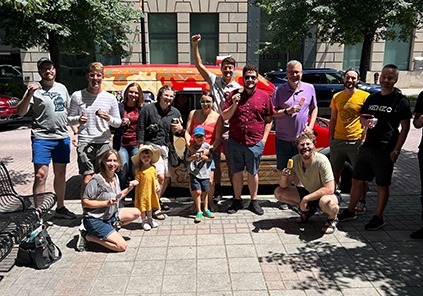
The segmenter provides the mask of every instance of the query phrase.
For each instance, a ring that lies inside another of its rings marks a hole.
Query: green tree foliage
[[[60,65],[60,56],[62,54],[92,54],[94,47],[99,54],[105,55],[128,56],[127,48],[132,42],[129,34],[134,34],[131,23],[141,18],[141,12],[135,9],[134,3],[126,4],[119,0],[0,0],[0,27],[4,32],[0,36],[0,43],[9,44],[15,47],[27,49],[38,45],[50,52],[52,60],[56,65]]]
[[[293,50],[299,47],[305,38],[310,35],[310,29],[316,28],[316,37],[321,41],[332,44],[337,43],[348,45],[363,43],[360,66],[363,81],[369,68],[372,43],[379,40],[390,40],[397,38],[404,40],[412,35],[415,29],[422,26],[423,0],[379,0],[375,1],[363,0],[262,0],[256,2],[270,17],[269,31],[274,32],[274,39],[265,46],[264,51],[272,51],[278,49]],[[395,35],[394,25],[400,25],[401,29],[399,36]]]

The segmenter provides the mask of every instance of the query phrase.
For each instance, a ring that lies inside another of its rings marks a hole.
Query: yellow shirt
[[[344,91],[339,92],[334,95],[332,100],[330,106],[332,110],[337,110],[337,115],[334,136],[335,139],[346,140],[352,141],[360,139],[363,131],[360,121],[360,111],[362,106],[366,100],[370,93],[360,90],[356,90],[356,92],[351,96],[347,95]]]

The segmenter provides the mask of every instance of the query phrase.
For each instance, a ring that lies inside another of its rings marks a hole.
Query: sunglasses
[[[251,79],[252,80],[256,80],[257,78],[257,76],[249,75],[244,76],[244,79],[247,80]]]
[[[206,100],[201,100],[200,103],[203,104],[212,104],[213,102],[214,101]]]

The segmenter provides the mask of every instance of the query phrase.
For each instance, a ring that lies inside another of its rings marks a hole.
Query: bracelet
[[[74,135],[77,135],[78,133],[79,132],[74,132]]]
[[[284,109],[284,114],[287,115],[288,115],[288,113],[287,109]]]
[[[393,151],[397,156],[400,155],[401,151],[399,150],[395,150]]]

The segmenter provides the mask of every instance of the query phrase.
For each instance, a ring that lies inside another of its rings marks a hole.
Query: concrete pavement
[[[423,295],[423,242],[409,239],[409,234],[421,226],[421,208],[419,199],[420,185],[416,152],[422,131],[412,129],[395,169],[390,201],[385,212],[386,226],[377,232],[364,231],[364,226],[371,217],[375,206],[375,188],[372,184],[368,200],[368,211],[355,221],[341,223],[335,235],[321,235],[320,230],[325,220],[325,215],[319,214],[312,218],[310,223],[299,225],[293,221],[297,214],[289,210],[283,212],[277,208],[273,195],[260,195],[260,201],[265,211],[264,216],[257,216],[244,209],[235,214],[217,213],[215,219],[205,219],[201,224],[194,224],[189,209],[191,203],[189,198],[170,199],[172,209],[167,219],[160,222],[159,228],[148,232],[142,231],[139,223],[134,223],[120,231],[128,240],[129,249],[124,253],[113,253],[97,248],[81,253],[75,251],[80,218],[72,221],[51,218],[53,225],[48,228],[55,242],[63,251],[63,258],[48,269],[41,271],[16,266],[9,272],[0,273],[0,295],[272,295]],[[1,131],[0,160],[6,161],[19,193],[31,194],[32,172],[29,128],[23,127]],[[71,191],[78,182],[74,150],[68,172],[68,197],[79,193]],[[82,213],[78,200],[69,200],[66,205],[78,214]],[[48,188],[52,189],[50,177]]]

